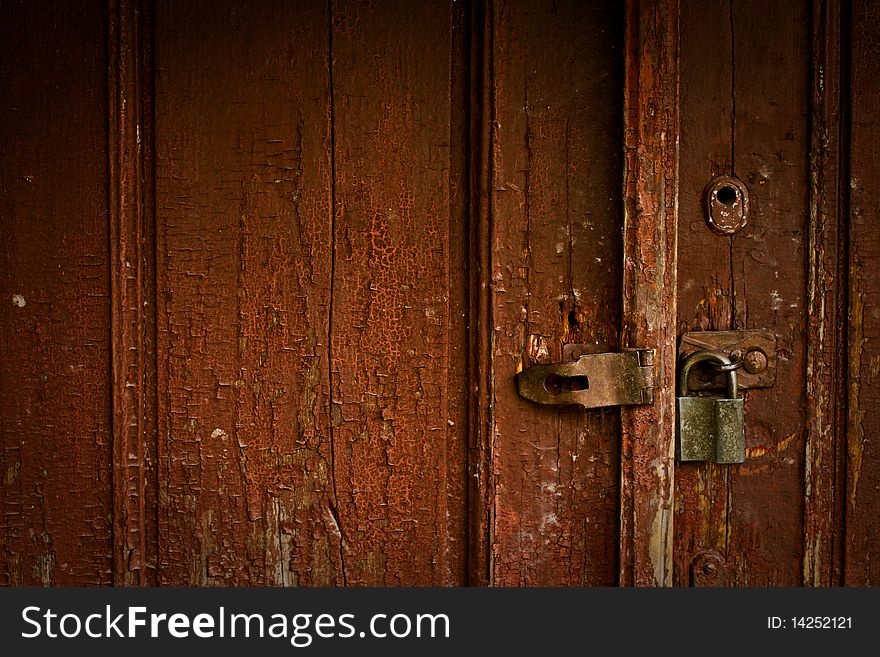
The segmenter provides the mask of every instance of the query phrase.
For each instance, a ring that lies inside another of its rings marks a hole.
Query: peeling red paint
[[[159,332],[159,583],[214,584],[331,585],[344,583],[333,481],[328,353],[331,268],[331,185],[328,8],[317,4],[307,11],[284,3],[270,3],[253,12],[237,3],[159,3],[157,7],[157,189]]]
[[[631,0],[621,7],[559,2],[407,2],[386,6],[359,0],[318,4],[106,0],[81,7],[4,2],[0,50],[9,106],[0,133],[4,368],[0,428],[0,584],[391,585],[866,585],[880,581],[877,530],[878,282],[875,108],[879,105],[876,8],[865,0],[786,3]],[[676,335],[694,329],[769,328],[779,337],[776,386],[746,392],[747,462],[734,467],[673,463]],[[539,407],[517,397],[512,375],[533,363],[559,361],[574,342],[589,349],[655,348],[658,384],[653,405],[592,411]],[[733,239],[709,231],[700,204],[707,181],[734,172],[750,187],[751,220]]]
[[[848,369],[845,388],[847,397],[846,446],[847,451],[844,560],[845,567],[843,583],[857,586],[876,585],[880,580],[880,544],[877,539],[877,521],[880,504],[880,454],[875,437],[880,431],[880,386],[876,380],[880,358],[880,291],[880,242],[877,238],[877,217],[880,212],[877,177],[880,134],[875,118],[880,95],[877,73],[880,69],[880,55],[875,46],[879,38],[877,5],[860,0],[853,3],[850,23],[852,50],[850,142],[851,156],[848,185],[850,193],[848,272]]]
[[[4,84],[3,119],[0,123],[0,201],[2,266],[0,270],[0,338],[4,347],[0,374],[0,584],[21,586],[108,584],[112,582],[111,437],[109,239],[106,148],[108,111],[103,3],[25,2],[3,3],[0,20],[0,66]]]
[[[523,358],[561,360],[562,343],[588,342],[615,346],[618,333],[620,260],[619,128],[621,63],[614,49],[622,30],[623,12],[617,7],[507,1],[493,3],[493,191],[493,299],[495,406],[492,440],[493,516],[490,531],[492,551],[491,581],[497,585],[610,585],[616,581],[618,446],[617,410],[589,411],[576,408],[538,407],[517,396],[512,379]]]
[[[459,479],[464,470],[463,452],[448,449],[452,437],[460,442],[465,425],[458,426],[448,379],[453,352],[449,349],[460,337],[455,309],[464,305],[449,285],[465,254],[451,249],[453,233],[463,232],[450,195],[450,132],[452,108],[451,6],[434,3],[402,3],[378,7],[366,2],[333,3],[333,81],[335,134],[335,241],[332,318],[332,395],[343,420],[333,427],[335,484],[342,531],[346,582],[350,585],[445,585],[461,583],[464,555],[460,538],[448,536],[446,520],[452,506],[456,514],[464,499],[448,495],[449,482]]]
[[[623,273],[621,347],[656,349],[657,383],[653,405],[621,408],[621,443],[619,581],[621,585],[659,586],[671,584],[672,511],[675,402],[675,372],[676,246],[679,151],[678,136],[678,0],[649,2],[628,2],[625,47],[626,66],[624,112],[625,148]]]
[[[676,478],[675,584],[689,583],[689,564],[697,552],[713,549],[726,558],[729,585],[795,585],[801,583],[803,528],[802,488],[806,398],[804,394],[807,246],[809,131],[805,105],[809,86],[809,44],[807,6],[794,3],[770,8],[761,3],[701,3],[682,17],[682,145],[681,213],[678,323],[681,331],[758,328],[774,330],[779,341],[780,369],[773,388],[746,393],[747,461],[741,466],[679,465]],[[736,173],[749,187],[751,209],[748,226],[731,238],[718,236],[707,227],[701,202],[705,185],[717,175]],[[779,65],[767,67],[768,52]],[[757,250],[766,255],[758,259],[752,257]],[[780,33],[779,25],[792,26]]]

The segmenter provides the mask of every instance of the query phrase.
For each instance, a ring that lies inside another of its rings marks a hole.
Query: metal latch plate
[[[596,353],[581,355],[574,362],[534,365],[523,370],[515,376],[520,396],[537,403],[557,405],[580,405],[586,408],[594,408],[623,405],[653,404],[654,384],[654,349],[644,349],[611,353]]]
[[[678,353],[680,363],[693,353],[705,350],[721,353],[735,362],[741,362],[742,366],[737,369],[739,389],[758,389],[772,387],[776,380],[777,357],[777,337],[771,330],[757,329],[733,331],[705,331],[685,333],[681,338]],[[695,391],[723,389],[727,386],[723,372],[716,372],[706,368],[694,368],[689,376],[688,389]]]

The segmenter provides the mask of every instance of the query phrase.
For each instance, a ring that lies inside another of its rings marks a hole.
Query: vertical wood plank
[[[114,583],[118,585],[154,585],[156,570],[155,403],[155,235],[153,221],[152,125],[151,4],[122,0],[110,0],[108,7],[109,59],[109,204],[113,413],[113,449]]]
[[[803,487],[806,422],[805,372],[807,281],[810,74],[810,6],[805,2],[768,3],[757,0],[737,0],[732,4],[735,63],[735,172],[749,186],[751,211],[748,226],[732,240],[735,327],[771,329],[777,336],[778,367],[774,387],[745,393],[746,463],[730,468],[727,557],[729,585],[796,585],[802,582],[803,542]]]
[[[616,580],[619,453],[617,409],[537,407],[516,395],[514,374],[532,363],[561,361],[563,344],[588,343],[601,351],[618,347],[620,282],[621,163],[622,9],[608,3],[498,1],[492,4],[492,150],[491,177],[492,303],[493,428],[491,439],[492,514],[491,519],[491,582],[497,585],[612,585]]]
[[[679,334],[694,330],[730,330],[733,325],[734,292],[730,262],[731,240],[712,231],[705,221],[703,199],[705,187],[715,176],[733,174],[734,70],[731,6],[729,0],[683,2],[681,21],[681,156],[680,217],[678,239],[679,259],[677,313]],[[679,463],[676,470],[675,543],[674,585],[691,585],[693,564],[706,551],[727,552],[728,468],[711,463]]]
[[[493,401],[495,384],[493,351],[494,331],[493,310],[496,298],[492,279],[493,259],[492,209],[494,110],[494,2],[473,2],[470,8],[471,32],[469,82],[470,100],[468,110],[469,171],[470,195],[468,233],[468,391],[468,531],[468,582],[473,585],[489,586],[492,582],[492,534],[495,482],[492,472],[495,405]]]
[[[4,2],[0,11],[0,74],[3,100],[0,128],[0,284],[4,308],[0,315],[3,366],[0,370],[0,557],[0,583],[8,585],[67,585],[108,584],[112,582],[111,493],[110,321],[107,198],[107,48],[104,2],[23,2]]]
[[[682,270],[680,276],[680,330],[770,328],[778,337],[777,381],[771,389],[746,391],[746,462],[741,466],[680,464],[677,475],[676,584],[707,583],[734,585],[793,585],[802,582],[804,525],[803,482],[807,400],[805,396],[807,309],[808,186],[810,129],[807,110],[810,106],[809,85],[810,7],[803,3],[736,2],[700,3],[694,14],[686,11],[683,26],[683,126],[682,231]],[[706,157],[721,159],[727,146],[726,166],[749,187],[751,210],[748,224],[731,239],[714,235],[705,224],[699,204],[703,186],[719,171],[706,163]],[[719,144],[701,126],[717,126],[717,112],[701,89],[719,88],[717,102],[729,111],[730,128],[721,127]],[[707,23],[716,20],[710,32],[728,36],[727,48],[711,48],[706,42]],[[692,572],[706,555],[714,555],[723,562],[711,573]],[[719,65],[731,71],[729,79],[717,83],[710,73]]]
[[[157,3],[157,234],[159,410],[159,582],[171,584],[330,585],[343,583],[340,523],[336,509],[330,427],[328,342],[331,271],[331,183],[329,21],[326,3],[263,2],[253,6],[230,2]]]
[[[851,194],[848,265],[849,289],[848,325],[848,392],[846,489],[845,584],[863,586],[880,584],[880,544],[877,539],[877,520],[880,507],[880,451],[876,437],[880,431],[880,332],[880,241],[877,234],[880,212],[880,187],[877,155],[880,150],[880,126],[877,121],[877,109],[880,105],[880,53],[877,48],[880,38],[880,5],[863,0],[853,0],[851,20],[851,45],[852,51],[850,89],[852,101],[850,135],[851,156],[849,178]]]
[[[621,408],[621,480],[619,584],[662,586],[672,584],[672,570],[675,410],[676,317],[679,148],[679,0],[629,0],[626,5],[624,113],[624,232],[623,295],[621,347],[656,348],[656,378],[654,405]]]
[[[845,351],[846,343],[846,217],[843,205],[846,198],[843,155],[846,136],[841,133],[845,114],[841,82],[845,64],[842,60],[842,3],[837,0],[814,0],[812,10],[812,76],[809,245],[807,251],[809,257],[806,393],[808,413],[805,464],[805,503],[803,581],[805,585],[825,587],[840,584],[842,575],[843,513],[845,474],[844,454],[845,404],[840,400],[846,389]]]
[[[464,557],[462,537],[450,536],[447,518],[465,504],[456,485],[465,469],[462,451],[466,428],[450,391],[451,359],[459,357],[461,299],[451,293],[455,271],[464,267],[463,254],[452,250],[451,234],[464,233],[451,194],[452,3],[416,2],[377,5],[356,1],[332,3],[333,94],[335,195],[332,330],[332,424],[335,488],[338,495],[346,585],[448,585],[462,582]]]
[[[449,238],[448,339],[446,349],[448,376],[447,424],[450,428],[446,434],[447,477],[445,482],[447,498],[446,531],[448,550],[454,557],[446,560],[445,582],[464,585],[473,580],[473,571],[469,571],[468,558],[470,547],[469,526],[471,522],[469,500],[471,481],[469,476],[471,425],[470,404],[472,333],[469,326],[472,283],[470,249],[470,219],[474,186],[471,179],[471,149],[475,147],[471,129],[472,107],[475,91],[472,85],[472,48],[474,41],[473,7],[470,2],[454,2],[451,8],[450,120],[449,131],[450,154],[449,169]]]

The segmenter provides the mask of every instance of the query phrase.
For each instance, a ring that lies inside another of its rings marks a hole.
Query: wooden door
[[[156,576],[159,583],[459,585],[469,582],[611,584],[616,580],[619,439],[613,411],[592,415],[567,409],[541,414],[518,399],[511,384],[527,348],[556,349],[585,335],[616,346],[619,304],[604,300],[617,290],[620,242],[620,138],[622,9],[511,3],[485,8],[433,2],[372,4],[356,2],[262,5],[255,11],[235,3],[157,3],[155,18],[155,152],[158,427],[157,463],[158,501]],[[490,408],[494,440],[469,421],[468,409]],[[474,202],[474,194],[490,196],[486,211]],[[472,209],[492,225],[469,222]],[[589,26],[572,40],[571,23]],[[493,325],[478,322],[487,307]]]
[[[877,219],[861,191],[869,160],[862,150],[877,142],[867,108],[877,86],[869,80],[867,46],[878,38],[865,3],[684,2],[681,15],[681,154],[677,330],[769,329],[777,336],[779,365],[773,388],[746,391],[747,461],[739,466],[680,464],[676,470],[675,585],[820,585],[877,583],[877,522],[867,518],[877,510],[876,457],[869,436],[876,419],[870,362],[874,362],[871,323],[877,320],[872,289],[877,278]],[[751,207],[748,226],[731,238],[707,231],[700,202],[704,186],[718,174],[734,174],[748,185]]]
[[[97,0],[84,3],[2,3],[0,136],[3,366],[0,411],[0,582],[6,584],[315,585],[836,585],[880,582],[876,519],[878,463],[870,432],[876,424],[877,243],[874,193],[877,39],[868,4],[832,0],[719,3],[635,0],[626,3],[499,0],[488,2],[200,2]],[[674,457],[677,339],[695,329],[765,328],[778,335],[780,360],[774,388],[746,392],[747,460],[743,465],[676,464]],[[560,361],[568,344],[656,349],[656,397],[652,405],[599,409],[538,406],[518,396],[513,376],[532,364]],[[732,239],[709,231],[699,204],[706,181],[721,173],[737,173],[754,199],[749,225]]]

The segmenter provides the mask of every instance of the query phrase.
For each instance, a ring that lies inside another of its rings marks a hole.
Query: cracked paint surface
[[[493,203],[495,232],[493,236],[495,419],[491,453],[494,501],[490,533],[492,557],[491,580],[498,585],[607,585],[616,582],[619,426],[617,410],[534,406],[518,397],[512,383],[515,371],[538,362],[560,362],[563,344],[588,342],[609,349],[616,346],[619,322],[620,182],[620,64],[613,46],[620,35],[622,12],[609,8],[539,3],[497,2],[494,6],[494,100]],[[572,23],[589,27],[573,34]]]
[[[106,88],[104,10],[102,3],[36,5],[23,2],[2,6],[0,57],[4,87],[4,119],[0,123],[0,188],[0,286],[9,293],[0,320],[3,360],[0,370],[0,585],[111,584],[111,539],[110,324],[106,144]],[[53,80],[52,103],[46,103],[45,89],[31,80]]]

